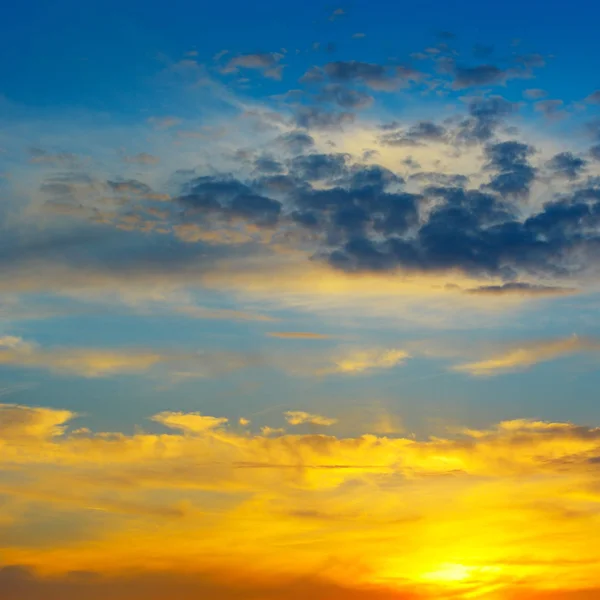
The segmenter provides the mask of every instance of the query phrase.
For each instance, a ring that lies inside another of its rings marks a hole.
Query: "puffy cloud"
[[[553,360],[561,357],[584,352],[600,352],[600,341],[574,336],[566,339],[553,340],[537,342],[530,342],[516,347],[510,348],[503,352],[486,359],[454,366],[454,370],[467,373],[476,376],[487,376],[526,369],[536,364]]]
[[[468,110],[469,116],[460,122],[457,136],[459,140],[469,144],[486,142],[493,137],[505,118],[516,112],[516,105],[500,96],[491,96],[487,97],[477,97],[468,101]]]
[[[497,173],[486,186],[502,195],[507,196],[526,197],[535,178],[536,170],[529,164],[528,159],[534,152],[533,148],[526,144],[511,140],[490,145],[486,147],[486,155],[489,161],[486,168],[499,171]]]
[[[546,167],[551,171],[554,176],[565,178],[571,180],[578,178],[587,165],[587,161],[577,156],[570,152],[563,152],[555,155],[546,163]]]
[[[218,418],[210,416],[204,416],[199,413],[163,412],[152,417],[153,420],[169,428],[180,429],[189,433],[202,433],[219,427],[224,425],[228,422],[228,418]]]
[[[0,439],[13,443],[20,440],[42,440],[62,435],[66,428],[66,423],[75,417],[74,413],[64,410],[56,410],[40,407],[29,407],[7,404],[0,404]]]

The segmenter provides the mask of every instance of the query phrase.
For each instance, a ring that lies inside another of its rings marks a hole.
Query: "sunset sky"
[[[5,7],[0,31],[0,600],[464,600],[591,600],[600,598],[600,96],[599,8],[592,2],[381,2],[206,2],[119,0],[37,0]]]

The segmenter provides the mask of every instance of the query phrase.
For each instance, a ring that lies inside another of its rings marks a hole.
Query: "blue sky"
[[[543,264],[507,272],[486,266],[414,267],[410,265],[335,267],[335,241],[272,241],[277,228],[253,225],[253,242],[225,239],[219,227],[242,229],[254,218],[249,207],[212,225],[186,205],[185,195],[202,177],[255,186],[260,178],[259,156],[294,169],[300,157],[343,156],[347,173],[379,165],[408,182],[405,189],[415,194],[418,172],[463,174],[475,182],[460,189],[488,190],[495,180],[491,146],[513,141],[531,146],[507,171],[511,178],[532,163],[535,176],[512,195],[496,187],[492,201],[512,204],[524,220],[561,195],[596,189],[597,160],[589,157],[597,108],[592,100],[600,58],[593,49],[596,8],[589,2],[570,12],[557,3],[419,3],[409,9],[397,3],[330,5],[313,2],[298,6],[277,2],[219,4],[118,2],[11,5],[0,36],[3,117],[2,156],[6,261],[13,266],[6,280],[3,331],[8,355],[1,369],[7,396],[17,403],[69,408],[85,423],[128,430],[158,409],[197,410],[236,418],[262,411],[270,427],[281,425],[281,407],[312,410],[321,405],[336,414],[377,405],[403,419],[421,436],[452,419],[476,426],[514,417],[593,421],[599,417],[594,395],[597,354],[592,342],[481,375],[455,368],[480,356],[502,356],[520,348],[539,348],[574,335],[593,341],[598,335],[594,265]],[[96,371],[85,365],[53,364],[50,353],[97,351],[125,356],[142,352],[165,353],[158,367],[109,367]],[[322,367],[350,353],[373,353],[372,363],[353,372]],[[576,161],[574,177],[565,177],[549,161],[563,151]],[[294,158],[280,140],[301,133],[313,141]],[[280,331],[319,334],[323,339],[280,339],[269,336]],[[134,214],[150,195],[153,229]],[[475,296],[451,291],[507,286],[506,292]],[[191,364],[198,353],[215,355],[206,374]],[[388,368],[378,363],[390,348],[407,354]],[[414,130],[424,122],[447,128],[439,137]],[[493,120],[486,134],[466,132],[479,118]],[[292,215],[294,202],[275,192],[271,199]],[[343,119],[333,126],[313,119],[321,115]],[[348,291],[328,292],[327,278]],[[340,184],[313,180],[314,189]],[[510,294],[513,283],[532,287]],[[289,269],[307,282],[296,285]],[[477,117],[478,105],[493,115]],[[28,352],[44,354],[28,363]],[[412,282],[404,293],[402,277]]]

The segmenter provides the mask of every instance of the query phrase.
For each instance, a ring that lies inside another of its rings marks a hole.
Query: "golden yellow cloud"
[[[600,343],[595,340],[573,336],[565,339],[531,342],[527,342],[521,346],[512,348],[486,359],[454,366],[453,370],[476,376],[488,376],[501,373],[526,369],[536,364],[553,360],[561,357],[583,352],[600,352]]]
[[[326,426],[334,425],[338,420],[334,418],[329,418],[321,415],[313,414],[302,411],[288,411],[284,413],[287,422],[291,425],[297,425],[306,424]]]
[[[358,348],[350,348],[340,351],[337,355],[332,357],[330,366],[323,367],[316,372],[319,374],[357,374],[376,370],[392,368],[401,364],[411,356],[405,351],[400,349]]]
[[[600,586],[600,550],[595,542],[600,535],[598,470],[600,463],[600,428],[525,420],[508,421],[487,429],[465,430],[444,438],[308,435],[253,433],[247,428],[236,431],[225,418],[191,413],[160,412],[153,420],[174,430],[170,433],[92,433],[84,429],[65,429],[74,415],[68,411],[3,404],[0,414],[0,494],[4,501],[0,527],[3,564],[29,565],[38,575],[27,585],[64,585],[65,597],[73,584],[70,572],[95,571],[107,586],[140,572],[138,585],[163,575],[185,582],[207,572],[223,598],[283,598],[294,581],[319,579],[318,589],[330,587],[330,598],[402,597],[427,599],[512,598],[525,591],[538,598],[550,598],[559,590],[571,598]],[[241,581],[237,595],[228,588],[234,573]],[[101,582],[90,578],[89,599]],[[70,526],[51,527],[66,514]],[[205,584],[195,579],[192,586],[199,594]]]

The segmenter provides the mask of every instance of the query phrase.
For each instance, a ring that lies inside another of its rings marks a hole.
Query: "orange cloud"
[[[600,504],[597,470],[600,459],[600,428],[524,420],[506,421],[488,429],[464,430],[444,438],[377,436],[292,435],[270,429],[258,434],[229,423],[228,419],[195,413],[162,412],[152,418],[172,431],[166,434],[136,432],[132,435],[68,428],[73,412],[4,404],[0,412],[0,493],[3,499],[0,527],[3,564],[29,565],[38,575],[0,572],[0,589],[6,598],[16,576],[21,589],[31,589],[32,599],[48,599],[59,588],[67,599],[75,588],[86,598],[102,597],[97,589],[119,591],[130,576],[129,599],[143,596],[144,583],[164,576],[175,581],[172,596],[200,595],[239,599],[295,597],[297,581],[314,582],[316,598],[403,598],[441,599],[554,598],[585,598],[583,590],[600,588],[597,509]],[[67,515],[69,527],[51,528],[51,524]],[[98,576],[68,575],[95,570]],[[203,572],[215,587],[205,586]]]

